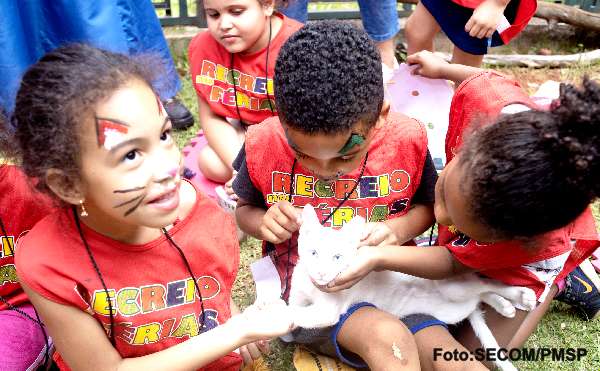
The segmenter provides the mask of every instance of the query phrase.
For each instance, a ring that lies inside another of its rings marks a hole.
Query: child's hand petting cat
[[[384,245],[397,244],[398,242],[397,236],[386,222],[369,222],[364,226],[364,230],[361,239],[360,246],[380,246]]]
[[[268,303],[255,303],[244,310],[241,314],[232,316],[228,322],[232,322],[236,326],[238,330],[245,334],[247,342],[250,342],[268,339],[283,335],[293,330],[294,326],[291,310],[283,300],[278,300]],[[266,346],[259,346],[266,349]]]
[[[259,229],[262,239],[270,242],[276,244],[283,242],[291,238],[292,234],[298,230],[300,226],[299,212],[292,204],[287,201],[280,201],[271,206],[264,215]]]
[[[486,0],[479,5],[474,11],[471,17],[465,25],[465,31],[468,32],[471,37],[479,38],[479,39],[492,37],[501,21],[503,13],[509,1],[507,0]]]
[[[377,264],[380,248],[372,246],[364,246],[358,249],[357,254],[348,267],[343,271],[333,280],[324,287],[318,287],[325,292],[334,292],[350,288],[361,280],[372,271],[377,270]]]

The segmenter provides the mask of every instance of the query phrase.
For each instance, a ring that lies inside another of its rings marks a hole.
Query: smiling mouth
[[[161,203],[167,201],[172,198],[175,195],[176,189],[175,187],[173,190],[166,192],[159,196],[147,202],[151,204],[156,203]]]

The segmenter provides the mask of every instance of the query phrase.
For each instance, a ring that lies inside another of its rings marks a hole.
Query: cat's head
[[[307,203],[302,212],[302,224],[299,232],[298,243],[298,251],[299,257],[313,280],[319,284],[325,285],[332,280],[342,271],[347,268],[350,262],[354,257],[358,248],[365,223],[365,219],[359,216],[355,217],[338,230],[322,226],[313,207]]]

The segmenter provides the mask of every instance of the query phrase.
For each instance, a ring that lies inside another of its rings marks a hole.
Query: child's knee
[[[347,327],[342,329],[338,338],[340,345],[350,351],[357,354],[368,364],[371,369],[384,370],[396,370],[400,367],[407,370],[414,369],[419,369],[419,360],[416,342],[407,327],[399,320],[391,315],[373,308],[361,313],[356,313],[347,320]]]
[[[198,168],[206,178],[219,183],[224,183],[230,180],[233,175],[232,170],[224,164],[222,160],[218,156],[209,146],[207,146],[201,150],[197,158]]]

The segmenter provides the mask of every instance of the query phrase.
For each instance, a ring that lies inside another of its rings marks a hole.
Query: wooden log
[[[584,63],[585,64],[600,61],[600,49],[592,51],[568,55],[527,55],[515,54],[511,55],[489,54],[484,57],[483,63],[494,67],[503,66],[531,67],[534,68],[548,67],[555,68],[566,67]],[[446,53],[437,53],[447,60],[451,60],[451,55]]]

